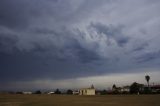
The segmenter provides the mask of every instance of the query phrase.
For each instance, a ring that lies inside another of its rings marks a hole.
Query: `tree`
[[[107,93],[107,91],[105,89],[101,91],[100,94],[102,95],[106,95]]]
[[[131,83],[130,89],[130,93],[133,94],[138,94],[139,93],[141,88],[141,84],[139,84],[135,82],[132,84]]]
[[[112,90],[116,90],[117,88],[115,84],[112,86]]]
[[[55,94],[61,94],[61,91],[58,89],[56,89]]]
[[[39,94],[43,93],[39,90],[37,90],[37,92],[36,90],[34,94]]]
[[[146,75],[145,78],[147,82],[148,86],[149,89],[149,84],[150,76],[148,75]]]
[[[112,93],[114,94],[118,94],[119,93],[118,88],[115,84],[112,86]]]
[[[66,93],[69,94],[73,94],[73,91],[69,89],[68,89]]]

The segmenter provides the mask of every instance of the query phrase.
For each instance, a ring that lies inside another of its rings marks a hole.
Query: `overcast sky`
[[[39,88],[44,89],[60,87],[65,88],[87,87],[93,84],[99,87],[105,88],[115,83],[121,85],[129,84],[135,81],[146,84],[144,76],[148,74],[151,75],[151,81],[153,82],[160,83],[160,16],[159,12],[160,8],[160,0],[0,0],[0,89],[24,89]]]

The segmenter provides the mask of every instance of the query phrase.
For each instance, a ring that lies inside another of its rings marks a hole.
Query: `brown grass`
[[[115,95],[97,96],[87,96],[61,95],[20,95],[14,94],[16,95],[0,95],[0,106],[160,106],[160,95]]]

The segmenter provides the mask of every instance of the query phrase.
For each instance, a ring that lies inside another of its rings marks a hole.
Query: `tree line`
[[[147,86],[143,85],[145,84],[136,83],[138,82],[133,82],[130,86],[118,87],[114,83],[111,90],[96,90],[96,94],[100,95],[113,94],[154,94],[152,93],[156,94],[160,94],[160,85],[158,89],[156,89],[152,87],[150,87],[150,77],[151,76],[147,75],[146,74],[145,79],[147,83]],[[62,92],[61,90],[57,89],[51,92],[43,92],[39,90],[36,91],[31,94],[43,94],[41,93],[46,94],[66,94],[70,95],[74,94],[78,94],[78,91],[76,92],[70,89],[67,90]],[[8,92],[14,94],[16,93],[17,94],[25,94],[22,92]],[[94,90],[94,88],[93,84],[91,88],[93,88]],[[24,92],[27,94],[29,94],[29,92]]]

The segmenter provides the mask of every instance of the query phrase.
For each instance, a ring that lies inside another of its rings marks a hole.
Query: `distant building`
[[[95,95],[95,89],[89,88],[86,88],[79,90],[79,95]]]
[[[153,85],[151,86],[150,87],[150,88],[153,94],[154,93],[160,93],[160,85]]]
[[[124,92],[129,93],[130,91],[130,86],[125,86],[121,88],[121,92],[124,93],[122,92],[126,93]]]
[[[55,92],[51,91],[51,92],[46,93],[48,94],[55,94]]]
[[[24,92],[21,93],[23,94],[32,94],[32,92],[28,92],[24,91]]]
[[[93,85],[89,88],[84,88],[79,90],[79,95],[95,95],[95,89]]]
[[[73,91],[73,95],[79,95],[79,91]]]

